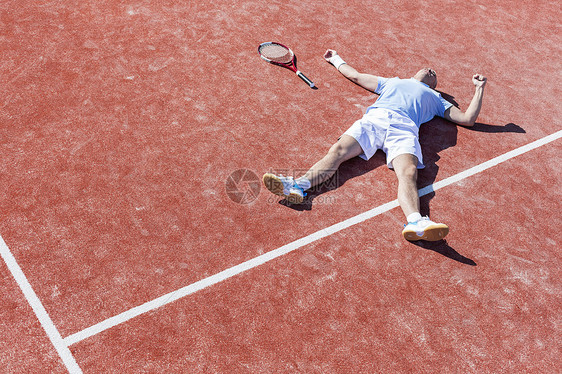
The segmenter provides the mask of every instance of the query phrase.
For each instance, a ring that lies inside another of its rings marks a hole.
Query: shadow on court
[[[436,117],[434,119],[424,124],[420,128],[420,142],[425,168],[420,170],[418,176],[418,188],[420,189],[435,183],[439,171],[439,167],[437,163],[440,159],[439,153],[457,144],[458,126],[442,118]],[[513,123],[509,123],[503,126],[478,123],[468,129],[472,131],[487,133],[527,133],[523,128]],[[431,192],[420,199],[420,208],[422,216],[430,216],[430,201],[435,196],[435,192]],[[458,108],[458,104],[453,96],[439,91],[444,98]]]
[[[440,159],[439,153],[457,144],[458,126],[441,118],[436,118],[420,127],[420,142],[424,159],[425,168],[420,170],[418,176],[418,189],[434,184],[437,178],[439,167],[437,163]],[[300,211],[311,210],[314,199],[329,191],[335,190],[350,180],[367,173],[381,166],[387,167],[384,153],[378,151],[368,162],[357,157],[343,163],[334,176],[329,180],[309,191],[302,204],[292,204],[283,198],[279,203],[292,209]],[[462,255],[449,245],[445,240],[434,242],[420,241],[411,243],[421,248],[433,251],[453,260],[471,266],[477,266],[476,262]],[[523,128],[513,123],[509,123],[503,126],[476,123],[470,130],[486,133],[526,133]],[[434,191],[420,198],[420,205],[421,215],[430,216],[430,201],[435,195]],[[453,98],[448,95],[444,95],[451,102],[455,103]]]
[[[526,131],[521,127],[513,123],[509,123],[503,126],[494,125],[490,125],[476,122],[473,127],[469,128],[470,130],[479,132],[490,133],[526,133]]]
[[[436,118],[431,121],[423,125],[420,129],[420,143],[424,160],[425,168],[419,171],[418,180],[418,188],[423,188],[431,185],[435,183],[439,171],[439,167],[437,163],[440,159],[439,153],[448,148],[456,145],[458,129],[456,125],[440,118]],[[509,123],[502,126],[477,123],[468,130],[487,133],[526,133],[523,128],[513,123]],[[420,199],[420,209],[423,216],[430,216],[430,201],[435,196],[435,192],[431,192]]]
[[[461,263],[473,266],[477,266],[476,262],[471,259],[464,256],[460,254],[447,243],[446,240],[439,240],[441,241],[433,242],[423,241],[413,242],[411,243],[419,247],[436,252],[446,257]]]

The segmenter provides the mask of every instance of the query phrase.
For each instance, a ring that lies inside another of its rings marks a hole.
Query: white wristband
[[[327,60],[335,67],[335,68],[339,70],[339,68],[341,65],[346,64],[346,63],[340,56],[336,54],[337,55],[333,56]]]

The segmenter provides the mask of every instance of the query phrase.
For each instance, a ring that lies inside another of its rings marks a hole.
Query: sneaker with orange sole
[[[403,228],[402,234],[406,240],[411,241],[425,240],[428,241],[437,241],[441,240],[445,238],[449,231],[449,227],[442,223],[436,223],[432,221],[427,217],[421,217],[423,218],[414,223],[409,223]]]
[[[262,178],[265,186],[268,190],[276,195],[285,197],[290,203],[295,204],[301,204],[303,201],[306,194],[302,188],[298,186],[292,177],[277,176],[271,173],[267,173]]]

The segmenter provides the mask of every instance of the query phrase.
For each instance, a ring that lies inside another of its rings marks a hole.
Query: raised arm
[[[378,85],[378,77],[373,75],[368,74],[360,73],[354,68],[349,65],[339,56],[335,50],[328,49],[324,54],[324,58],[335,67],[336,67],[339,72],[348,79],[353,82],[367,90],[374,92]]]
[[[484,88],[488,79],[484,76],[479,74],[475,74],[472,79],[475,86],[475,93],[468,107],[465,112],[463,112],[455,106],[453,106],[447,109],[444,114],[444,118],[461,125],[471,127],[473,126],[481,110]]]

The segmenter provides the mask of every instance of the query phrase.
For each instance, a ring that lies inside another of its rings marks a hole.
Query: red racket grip
[[[309,85],[309,87],[313,89],[317,89],[317,88],[313,82],[308,78],[300,71],[297,70],[296,75]]]

